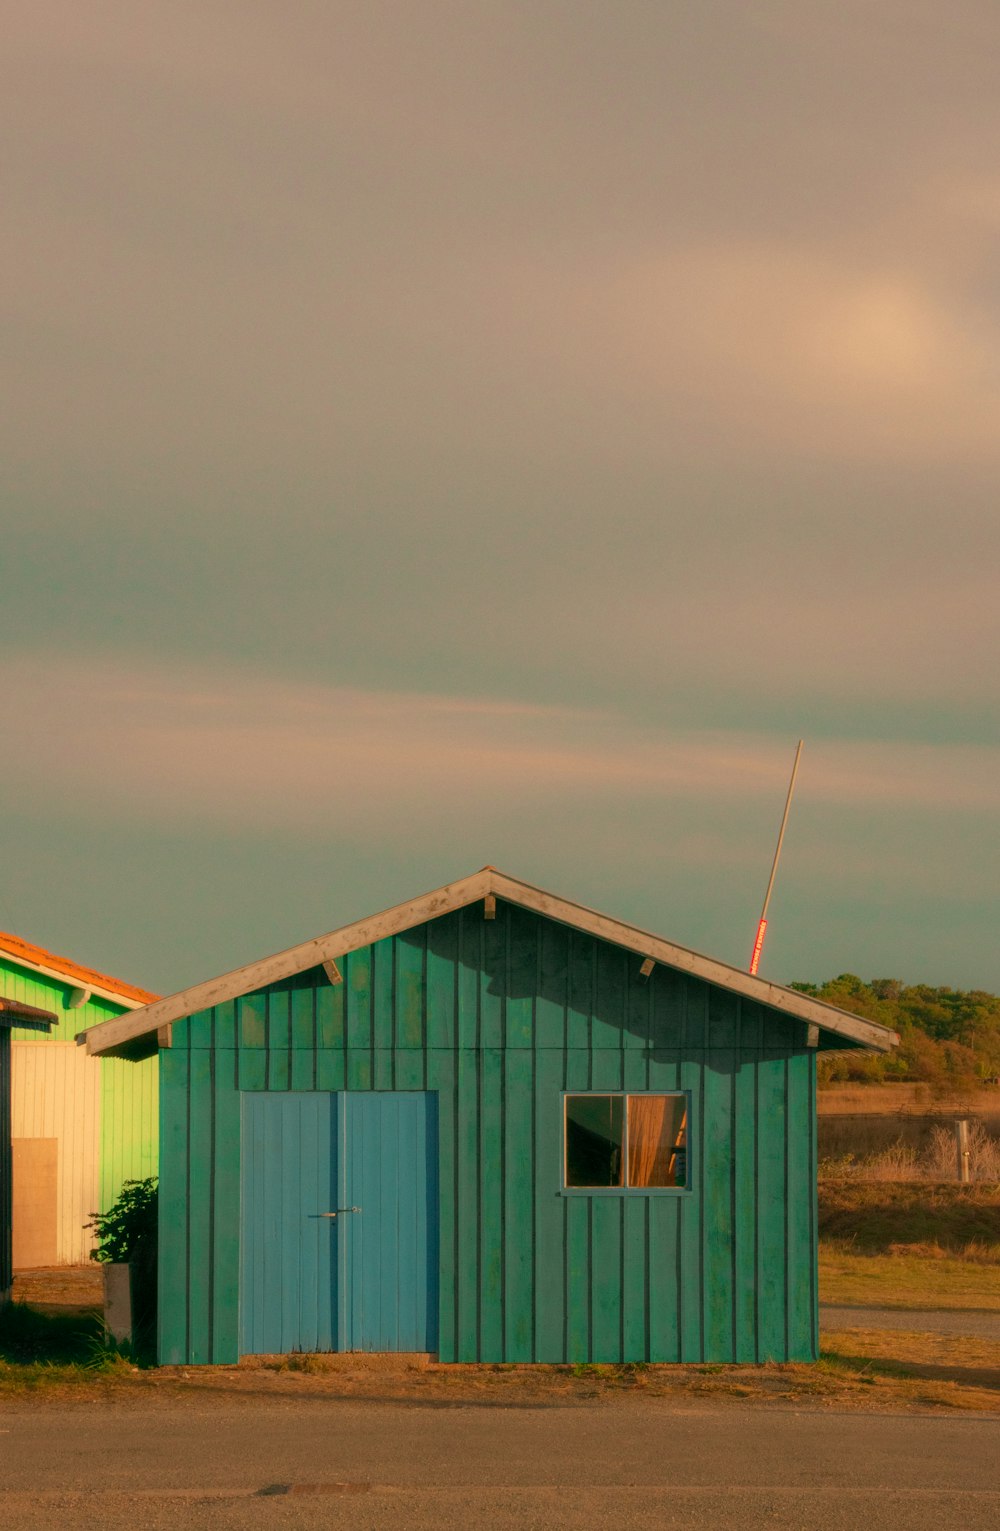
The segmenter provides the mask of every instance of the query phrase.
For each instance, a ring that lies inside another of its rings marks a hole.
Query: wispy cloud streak
[[[154,820],[190,823],[205,819],[243,829],[310,828],[394,835],[406,824],[495,814],[499,799],[515,814],[554,802],[609,803],[687,800],[753,804],[778,798],[790,742],[750,732],[655,729],[608,711],[333,686],[297,685],[232,669],[127,665],[104,659],[81,663],[35,656],[7,662],[1,674],[5,698],[20,721],[16,748],[4,751],[0,776],[22,800],[53,798],[82,807],[98,804]],[[806,790],[819,803],[995,812],[1000,806],[1000,750],[984,747],[914,746],[878,741],[825,741],[810,746]]]

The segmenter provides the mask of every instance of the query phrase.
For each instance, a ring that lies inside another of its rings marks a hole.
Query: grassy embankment
[[[917,1181],[895,1184],[854,1179],[821,1181],[819,1203],[821,1300],[828,1303],[903,1308],[1000,1309],[1000,1185],[931,1184]]]
[[[1000,1412],[1000,1342],[931,1332],[921,1323],[919,1310],[967,1311],[970,1315],[1000,1312],[1000,1185],[886,1181],[852,1178],[820,1183],[820,1301],[848,1306],[912,1310],[913,1318],[910,1331],[862,1329],[823,1334],[824,1349],[842,1364],[874,1366],[883,1379],[894,1376],[906,1394],[916,1388],[930,1388],[941,1404]]]

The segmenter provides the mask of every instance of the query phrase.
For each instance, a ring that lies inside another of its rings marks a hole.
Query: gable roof
[[[6,958],[42,976],[80,988],[133,1010],[146,1006],[158,998],[155,994],[87,967],[28,942],[13,934],[0,932],[0,958]]]
[[[172,1022],[292,976],[491,896],[501,899],[737,993],[859,1045],[885,1052],[899,1041],[896,1033],[878,1024],[674,944],[621,921],[532,886],[488,866],[470,876],[276,954],[158,1000],[133,1014],[110,1019],[80,1034],[90,1053],[130,1052],[136,1042]]]

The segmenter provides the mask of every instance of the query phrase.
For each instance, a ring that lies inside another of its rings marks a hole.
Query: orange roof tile
[[[155,994],[79,964],[26,941],[13,934],[0,932],[0,956],[7,956],[16,962],[20,960],[32,965],[48,969],[76,986],[103,989],[128,1000],[146,1004],[158,998]]]

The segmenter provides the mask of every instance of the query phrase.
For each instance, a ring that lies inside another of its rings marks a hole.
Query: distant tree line
[[[842,1081],[889,1082],[896,1080],[925,1083],[939,1090],[970,1086],[1000,1076],[1000,997],[983,991],[965,991],[922,985],[908,986],[896,979],[875,979],[865,982],[853,974],[843,974],[820,985],[803,982],[792,983],[792,988],[889,1027],[900,1033],[900,1045],[887,1054],[852,1052],[819,1058],[819,1083]]]

